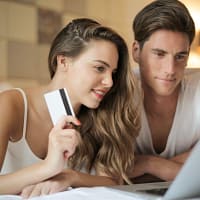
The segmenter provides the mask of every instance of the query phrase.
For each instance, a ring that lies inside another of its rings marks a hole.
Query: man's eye
[[[188,58],[186,57],[188,56],[184,55],[179,54],[181,55],[176,55],[175,59],[178,61],[186,60]]]
[[[164,56],[164,53],[162,52],[155,52],[155,56],[156,55],[160,57]]]

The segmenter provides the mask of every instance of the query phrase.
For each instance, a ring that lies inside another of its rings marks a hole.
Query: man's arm
[[[184,164],[186,160],[191,152],[191,150],[188,151],[173,157],[169,160],[174,161],[175,161],[175,162]]]
[[[137,155],[136,158],[133,173],[130,178],[136,179],[138,183],[139,181],[140,177],[144,180],[144,175],[148,174],[148,177],[152,177],[148,180],[148,182],[155,181],[154,178],[156,178],[156,180],[170,181],[174,179],[178,173],[188,156],[190,152],[191,151],[189,151],[182,154],[176,156],[169,159],[166,159],[161,157],[150,155]],[[151,178],[154,177],[153,179]]]

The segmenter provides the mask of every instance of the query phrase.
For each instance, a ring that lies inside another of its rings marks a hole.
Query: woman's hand
[[[51,131],[49,135],[48,152],[46,157],[44,161],[48,171],[49,170],[50,170],[53,176],[59,173],[64,169],[65,163],[68,159],[75,151],[77,145],[79,144],[80,140],[80,136],[79,132],[75,129],[73,128],[72,124],[77,125],[75,126],[80,126],[80,122],[75,117],[71,116],[63,116],[61,119],[54,127]]]
[[[21,196],[25,199],[37,196],[47,195],[50,194],[67,190],[73,183],[77,176],[77,174],[75,171],[71,170],[65,170],[65,172],[63,172],[48,180],[37,184],[28,186],[23,189],[21,193]]]

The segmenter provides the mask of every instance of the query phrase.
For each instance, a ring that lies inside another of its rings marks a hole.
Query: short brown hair
[[[195,27],[194,22],[188,10],[184,4],[177,0],[156,0],[149,4],[140,11],[136,16],[133,22],[133,26],[132,26],[135,38],[139,43],[141,47],[141,49],[143,45],[148,38],[156,31],[162,29],[168,30],[185,33],[187,34],[190,44],[191,45],[195,35]]]

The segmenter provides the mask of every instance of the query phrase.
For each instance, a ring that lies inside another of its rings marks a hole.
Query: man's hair
[[[190,44],[191,45],[195,35],[195,27],[194,22],[188,10],[184,4],[177,0],[156,0],[144,7],[136,16],[133,22],[133,26],[132,26],[135,38],[139,43],[141,48],[142,48],[144,44],[148,39],[155,31],[163,29],[164,30],[168,30],[178,32],[185,33],[188,37]]]

